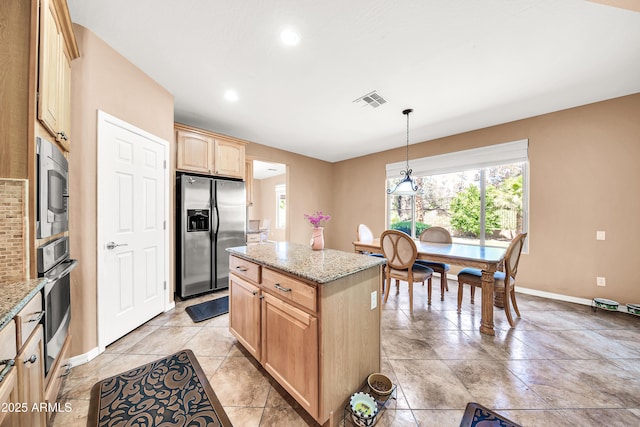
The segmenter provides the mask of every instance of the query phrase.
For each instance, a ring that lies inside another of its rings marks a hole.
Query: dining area
[[[375,237],[370,228],[364,224],[359,224],[357,228],[357,240],[353,241],[354,252],[383,257],[387,260],[381,290],[386,304],[391,293],[393,280],[396,287],[396,296],[400,291],[401,282],[406,282],[409,294],[409,312],[414,313],[413,287],[417,282],[427,286],[427,298],[426,305],[430,307],[432,300],[432,281],[434,273],[438,273],[440,277],[440,300],[443,301],[448,290],[447,273],[452,265],[462,268],[458,271],[457,309],[459,314],[463,301],[465,285],[470,285],[470,303],[475,304],[475,287],[481,288],[481,318],[479,330],[482,334],[495,335],[494,316],[494,307],[503,308],[510,327],[514,326],[511,308],[520,316],[515,294],[515,280],[519,262],[527,233],[519,233],[514,237],[506,248],[481,244],[458,243],[453,240],[449,231],[442,227],[427,227],[416,240],[402,230],[389,229],[382,232],[379,237]]]

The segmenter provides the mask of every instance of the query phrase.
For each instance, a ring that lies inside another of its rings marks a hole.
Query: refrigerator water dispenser
[[[209,227],[210,223],[209,218],[209,209],[187,209],[187,232],[192,232],[209,231]]]

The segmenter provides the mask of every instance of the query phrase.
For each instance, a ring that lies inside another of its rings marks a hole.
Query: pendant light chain
[[[409,168],[409,114],[413,111],[411,109],[403,111],[404,114],[406,111],[407,123],[407,127],[406,136],[407,140],[406,147],[406,163],[407,167],[406,168],[409,173],[410,173]]]
[[[414,109],[406,109],[401,112],[407,116],[406,148],[406,170],[401,171],[400,174],[405,176],[405,178],[395,186],[395,188],[387,190],[387,194],[391,194],[395,193],[399,195],[404,195],[415,194],[418,189],[417,183],[416,185],[411,178],[412,171],[409,166],[409,115]]]

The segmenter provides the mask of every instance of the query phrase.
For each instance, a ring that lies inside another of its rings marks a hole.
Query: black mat
[[[229,312],[229,302],[228,295],[220,298],[189,306],[185,310],[196,324],[197,323]]]
[[[231,427],[231,423],[192,351],[187,349],[96,383],[91,390],[91,398],[87,423],[88,427],[155,426],[187,426]]]

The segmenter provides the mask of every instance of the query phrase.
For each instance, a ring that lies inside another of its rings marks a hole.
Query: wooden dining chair
[[[450,244],[452,241],[451,233],[443,227],[434,226],[426,229],[421,233],[419,240],[425,242]],[[445,290],[448,291],[448,285],[446,272],[450,270],[450,265],[445,263],[426,260],[417,260],[416,262],[421,265],[431,268],[435,272],[440,274],[441,280],[441,300],[444,301],[444,296]]]
[[[363,242],[372,242],[374,238],[372,230],[368,226],[364,224],[359,224],[357,227],[357,240]],[[385,268],[383,265],[383,275],[381,287],[381,292],[384,293],[385,291]],[[378,257],[383,257],[383,255],[378,253],[367,252],[363,254]]]
[[[511,327],[514,325],[509,304],[510,299],[518,318],[521,316],[517,305],[515,293],[515,279],[522,249],[527,233],[520,233],[513,239],[508,248],[505,255],[505,272],[494,272],[494,293],[503,293],[504,307],[507,319]],[[458,311],[460,313],[463,294],[463,285],[467,284],[471,285],[471,303],[474,304],[474,299],[475,287],[482,287],[482,274],[481,270],[473,268],[464,268],[458,274]],[[507,291],[510,295],[507,299]]]
[[[428,282],[428,304],[431,304],[431,298],[432,290],[431,281],[433,270],[429,268],[416,263],[417,252],[417,248],[415,243],[411,237],[405,233],[397,230],[385,230],[380,237],[380,243],[383,254],[387,260],[386,273],[387,290],[385,294],[384,302],[386,305],[391,288],[391,278],[396,280],[397,294],[399,294],[399,281],[407,281],[409,289],[410,311],[412,314],[413,308],[413,283],[418,282]]]
[[[366,225],[364,224],[359,224],[357,227],[357,237],[358,241],[367,242],[371,242],[374,238],[372,230]]]

